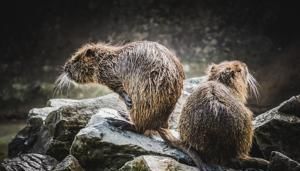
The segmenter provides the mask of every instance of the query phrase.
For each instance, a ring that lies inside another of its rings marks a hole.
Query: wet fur
[[[88,44],[79,49],[66,63],[64,67],[64,72],[60,78],[72,80],[80,84],[93,83],[97,83],[105,85],[122,97],[124,94],[128,94],[132,101],[132,107],[130,110],[130,119],[134,124],[138,132],[143,133],[147,130],[157,130],[162,127],[168,129],[168,120],[170,115],[174,108],[176,103],[182,92],[184,75],[182,66],[176,56],[166,48],[158,43],[146,41],[140,41],[126,44],[121,46],[115,46],[98,43],[99,44]],[[61,87],[68,81],[63,81],[59,78],[57,82]]]
[[[179,123],[179,131],[183,143],[194,148],[198,153],[204,162],[211,164],[217,164],[231,166],[233,160],[238,159],[243,160],[249,158],[248,156],[252,143],[253,134],[252,117],[252,113],[245,105],[248,95],[249,90],[256,96],[258,96],[258,92],[256,86],[256,82],[252,75],[248,71],[246,64],[239,61],[226,61],[216,65],[214,64],[209,67],[208,72],[208,77],[207,81],[200,85],[188,98],[182,110]],[[267,160],[264,164],[268,164]]]

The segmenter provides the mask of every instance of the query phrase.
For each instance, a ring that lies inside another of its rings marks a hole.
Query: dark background
[[[2,1],[1,5],[0,88],[0,119],[24,119],[29,109],[43,106],[50,97],[64,97],[77,98],[94,97],[106,93],[106,89],[97,87],[87,88],[74,88],[66,95],[53,96],[53,84],[65,60],[79,47],[85,43],[99,41],[113,43],[123,43],[136,40],[148,40],[157,41],[174,51],[181,59],[188,77],[200,76],[204,74],[206,66],[213,62],[217,63],[224,60],[238,59],[247,63],[250,69],[261,85],[260,89],[261,97],[258,102],[250,100],[249,105],[255,113],[260,113],[274,106],[293,95],[300,94],[300,72],[299,12],[299,8],[293,1],[273,0],[180,0],[107,0],[103,1],[89,0],[82,1],[72,0],[66,1]]]

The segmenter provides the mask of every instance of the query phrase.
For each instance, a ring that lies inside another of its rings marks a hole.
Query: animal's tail
[[[268,170],[270,162],[266,160],[265,159],[252,157],[246,155],[239,158],[231,160],[231,164],[234,166],[237,166],[237,169],[252,168],[256,168],[266,170]]]
[[[191,147],[192,148],[187,148],[185,144],[180,140],[175,137],[171,132],[169,129],[164,128],[160,128],[159,130],[158,128],[158,132],[164,141],[165,141],[171,146],[179,149],[190,156],[197,167],[200,171],[207,171],[206,164],[204,163],[203,162],[199,155],[195,149]]]

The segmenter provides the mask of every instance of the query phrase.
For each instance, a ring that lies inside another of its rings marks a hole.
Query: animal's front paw
[[[124,101],[126,105],[128,110],[130,110],[132,107],[132,102],[131,98],[127,95],[124,95]]]
[[[112,118],[106,118],[107,122],[112,126],[118,128],[122,130],[126,130],[134,132],[136,132],[135,126],[131,123],[126,121]]]

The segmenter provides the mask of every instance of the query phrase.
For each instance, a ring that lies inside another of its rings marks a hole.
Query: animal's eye
[[[85,56],[90,57],[94,57],[95,55],[93,50],[91,49],[87,49]]]
[[[78,62],[79,61],[79,57],[77,57],[72,61],[74,62]]]

